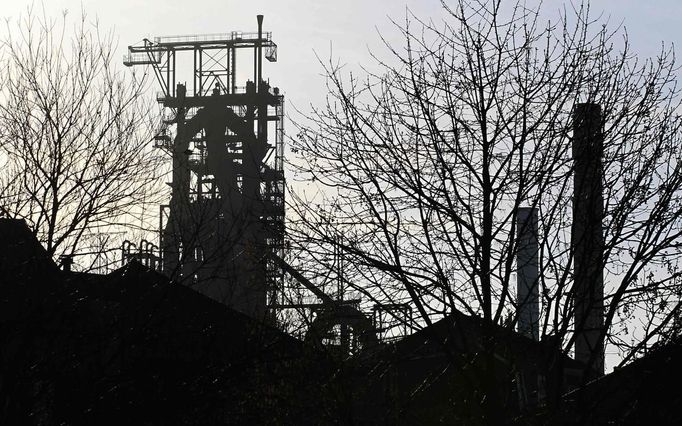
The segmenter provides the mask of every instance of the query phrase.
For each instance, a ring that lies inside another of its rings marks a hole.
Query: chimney
[[[604,343],[601,337],[603,326],[603,257],[604,245],[602,231],[603,205],[602,184],[602,169],[603,143],[601,109],[597,103],[583,103],[576,106],[573,119],[573,142],[572,149],[574,164],[573,220],[571,242],[573,253],[574,273],[573,294],[575,310],[575,359],[591,365],[591,370],[598,376],[604,375]]]
[[[539,340],[538,266],[538,226],[537,209],[528,207],[520,207],[517,212],[517,322],[518,332],[535,340]]]
[[[256,45],[257,65],[256,80],[255,78],[256,87],[256,91],[261,94],[262,72],[262,41],[263,33],[262,28],[264,15],[257,15],[258,31],[258,40]]]

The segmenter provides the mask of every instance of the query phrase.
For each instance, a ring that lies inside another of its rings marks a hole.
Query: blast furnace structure
[[[248,33],[235,31],[224,34],[158,37],[130,47],[124,61],[125,66],[151,65],[162,89],[156,98],[166,111],[154,144],[172,155],[171,198],[169,204],[161,206],[159,230],[160,267],[162,272],[212,298],[255,318],[266,319],[278,300],[283,278],[282,267],[273,259],[282,257],[284,234],[283,114],[284,100],[278,89],[262,78],[263,60],[277,61],[277,45],[272,41],[271,34],[262,30],[263,15],[258,15],[258,32]],[[176,82],[176,72],[183,64],[178,59],[192,56],[192,87]],[[237,85],[239,76],[247,76],[251,66],[254,76],[241,87]],[[243,69],[238,72],[238,60]]]

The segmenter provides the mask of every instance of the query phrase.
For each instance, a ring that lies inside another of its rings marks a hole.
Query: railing
[[[157,44],[191,43],[212,42],[239,41],[243,40],[250,41],[254,41],[258,40],[258,32],[249,32],[233,31],[229,33],[199,34],[201,35],[176,35],[155,37],[153,41]],[[271,41],[271,32],[266,32],[262,34],[262,40],[269,42]]]
[[[156,92],[156,99],[159,103],[160,102],[164,101],[169,98],[172,98],[172,96],[167,96],[165,92],[161,90]],[[246,86],[236,86],[234,92],[229,93],[232,94],[243,94],[247,93],[247,91]],[[204,91],[205,92],[212,90],[212,88],[208,89],[205,88]],[[226,94],[224,93],[220,93],[224,95]]]
[[[123,56],[123,64],[127,66],[143,64],[156,64],[160,63],[160,52],[153,53],[145,52],[132,52]]]

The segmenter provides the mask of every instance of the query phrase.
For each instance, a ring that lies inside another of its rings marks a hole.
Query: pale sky
[[[92,20],[97,16],[102,27],[108,29],[113,27],[119,38],[120,58],[126,53],[128,44],[135,44],[145,37],[242,31],[256,31],[256,14],[265,14],[264,30],[272,32],[274,41],[278,44],[279,58],[276,64],[264,63],[264,76],[269,77],[273,86],[279,86],[286,96],[288,104],[306,110],[311,102],[319,104],[324,98],[324,80],[320,77],[321,69],[315,56],[315,52],[325,59],[332,55],[353,69],[370,61],[368,49],[382,49],[376,30],[395,37],[389,16],[399,21],[404,17],[407,6],[418,16],[438,19],[442,15],[440,0],[162,0],[43,0],[47,13],[57,18],[65,8],[76,17],[82,6]],[[654,55],[663,40],[682,47],[682,32],[680,21],[682,17],[682,0],[592,0],[592,7],[595,12],[602,11],[616,24],[622,22],[627,27],[634,50],[643,55]],[[0,16],[15,18],[32,3],[41,8],[41,0],[0,0]],[[557,0],[544,0],[547,17],[556,17],[556,11],[564,2]],[[400,38],[393,38],[400,45]]]

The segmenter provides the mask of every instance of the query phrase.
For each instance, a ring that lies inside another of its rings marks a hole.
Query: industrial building
[[[158,147],[167,150],[172,158],[171,195],[170,203],[160,207],[159,252],[142,254],[157,256],[161,272],[220,302],[254,318],[264,319],[278,299],[277,291],[282,288],[282,270],[272,257],[282,257],[284,234],[283,110],[284,97],[262,77],[263,60],[277,61],[277,45],[272,41],[271,34],[262,32],[263,15],[258,17],[258,32],[246,33],[239,31],[223,34],[159,37],[152,41],[145,39],[141,46],[131,46],[123,64],[129,66],[151,66],[162,89],[157,98],[166,113],[155,139]],[[238,58],[245,58],[252,57],[252,79],[238,87]],[[177,71],[183,59],[192,61],[192,86],[177,82]]]
[[[258,15],[256,32],[234,31],[222,34],[159,37],[131,47],[123,62],[127,66],[146,66],[152,68],[161,88],[156,100],[164,107],[164,116],[155,139],[157,147],[168,151],[172,163],[170,203],[160,207],[159,244],[141,241],[139,246],[127,240],[122,247],[124,260],[136,259],[180,283],[248,316],[275,325],[278,310],[295,308],[313,310],[317,316],[306,337],[321,343],[337,325],[341,347],[347,348],[361,340],[366,348],[376,342],[372,322],[357,309],[357,301],[340,300],[324,293],[284,261],[284,112],[284,96],[263,77],[263,62],[277,62],[277,46],[270,33],[263,31],[263,15]],[[316,297],[316,302],[292,304],[283,299],[285,272]],[[183,59],[192,68],[192,86],[177,82]],[[249,76],[240,86],[238,76]],[[350,338],[351,328],[357,329],[354,338]]]
[[[676,387],[682,378],[680,364],[682,341],[652,351],[648,356],[577,389],[584,364],[558,353],[550,342],[540,342],[509,329],[484,323],[481,319],[457,313],[396,342],[379,345],[349,358],[339,358],[333,353],[297,339],[181,285],[135,261],[107,275],[87,274],[60,270],[21,220],[0,219],[0,352],[0,421],[4,424],[293,424],[467,424],[483,422],[486,416],[477,402],[481,391],[478,378],[485,370],[480,354],[483,344],[495,343],[496,367],[504,408],[501,416],[508,424],[679,424],[682,415],[676,408],[681,399]]]
[[[604,376],[602,190],[600,181],[602,140],[600,106],[581,103],[575,111],[573,156],[575,160],[572,241],[575,258],[575,359],[563,354],[555,341],[539,341],[538,250],[539,233],[536,208],[523,207],[517,213],[517,331],[456,312],[395,342],[382,342],[376,333],[382,312],[394,310],[409,318],[409,308],[400,304],[375,308],[374,320],[353,301],[328,295],[284,260],[284,96],[263,77],[263,63],[277,61],[277,46],[258,15],[256,32],[160,37],[129,47],[126,66],[151,66],[162,88],[157,98],[166,111],[154,143],[169,153],[172,164],[170,203],[160,207],[159,242],[124,243],[122,268],[104,276],[58,269],[22,221],[0,219],[0,303],[2,374],[0,378],[0,424],[17,424],[27,417],[35,424],[437,424],[476,423],[488,418],[481,408],[481,377],[489,366],[480,354],[491,347],[505,424],[584,424],[594,420],[636,424],[643,418],[673,422],[682,420],[681,415],[655,409],[658,395],[669,404],[679,401],[678,392],[668,392],[682,373],[678,362],[680,344],[665,348],[656,354],[665,361],[642,361],[608,376]],[[295,339],[277,327],[277,311],[289,306],[283,297],[285,273],[313,294],[318,302],[299,305],[316,313],[304,339]],[[182,58],[191,59],[192,85],[176,81]],[[636,387],[620,386],[631,379],[664,386],[646,396]],[[322,344],[338,328],[338,348]],[[589,405],[599,396],[611,402],[602,406]],[[239,76],[250,75],[241,87]]]

